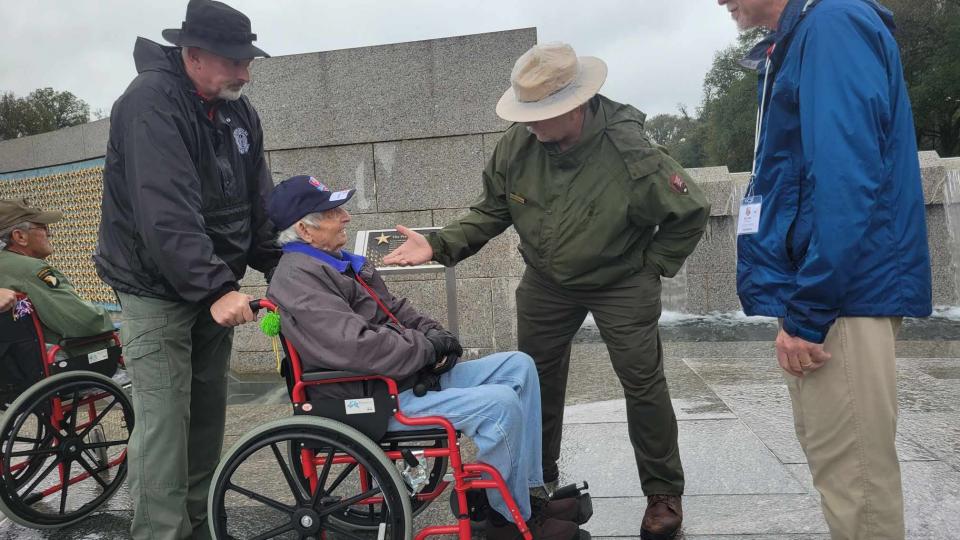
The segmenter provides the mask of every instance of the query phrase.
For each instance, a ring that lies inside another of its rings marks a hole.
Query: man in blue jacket
[[[753,174],[738,217],[738,293],[746,314],[778,317],[782,322],[776,341],[777,360],[784,370],[792,401],[797,435],[805,452],[833,539],[904,539],[904,524],[900,474],[895,445],[897,407],[894,341],[903,316],[928,316],[931,311],[931,282],[923,197],[912,114],[893,31],[892,13],[872,0],[719,0],[742,29],[760,26],[772,31],[747,57],[744,64],[758,68],[760,81],[757,145]]]

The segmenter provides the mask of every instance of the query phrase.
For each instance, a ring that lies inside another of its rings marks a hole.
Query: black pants
[[[677,440],[677,424],[663,370],[663,357],[658,328],[661,287],[659,275],[651,273],[638,273],[616,284],[597,290],[582,291],[565,289],[551,282],[528,267],[516,291],[519,349],[535,358],[540,380],[542,401],[544,478],[548,481],[556,476],[561,444],[563,415],[572,340],[588,312],[592,313],[624,390],[629,433],[643,490],[646,495],[661,494],[679,495],[683,493],[684,481]]]

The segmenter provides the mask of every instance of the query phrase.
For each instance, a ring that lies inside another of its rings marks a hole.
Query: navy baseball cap
[[[270,196],[267,206],[267,211],[270,219],[278,229],[285,230],[310,213],[321,212],[338,207],[348,202],[355,193],[355,189],[332,191],[324,184],[312,176],[300,175],[285,180],[276,186]]]

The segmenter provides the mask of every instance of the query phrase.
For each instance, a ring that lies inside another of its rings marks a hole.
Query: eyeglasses
[[[28,230],[41,230],[45,232],[45,233],[49,235],[50,233],[48,225],[44,224],[35,224],[31,223],[28,228]]]

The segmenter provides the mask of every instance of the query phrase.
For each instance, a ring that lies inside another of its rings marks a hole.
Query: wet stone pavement
[[[680,448],[686,474],[685,521],[680,540],[799,540],[830,539],[802,452],[794,436],[788,395],[773,357],[772,333],[776,329],[768,322],[740,322],[714,333],[705,332],[701,323],[688,321],[665,329],[665,368],[679,423]],[[960,324],[935,320],[933,324],[908,326],[898,346],[900,417],[897,440],[905,492],[907,538],[913,540],[955,540],[960,538],[960,359]],[[574,345],[565,419],[561,483],[588,480],[596,514],[585,527],[595,538],[638,538],[644,503],[628,438],[622,393],[604,347],[587,329]],[[264,376],[255,378],[231,378],[225,449],[254,426],[290,415],[285,393],[278,377]],[[129,494],[123,488],[103,511],[72,527],[55,531],[34,531],[6,522],[0,523],[0,540],[126,538],[131,516]],[[427,524],[452,523],[445,495],[416,519],[415,530]],[[276,476],[262,481],[282,483]],[[471,454],[470,443],[465,443],[465,455]]]

